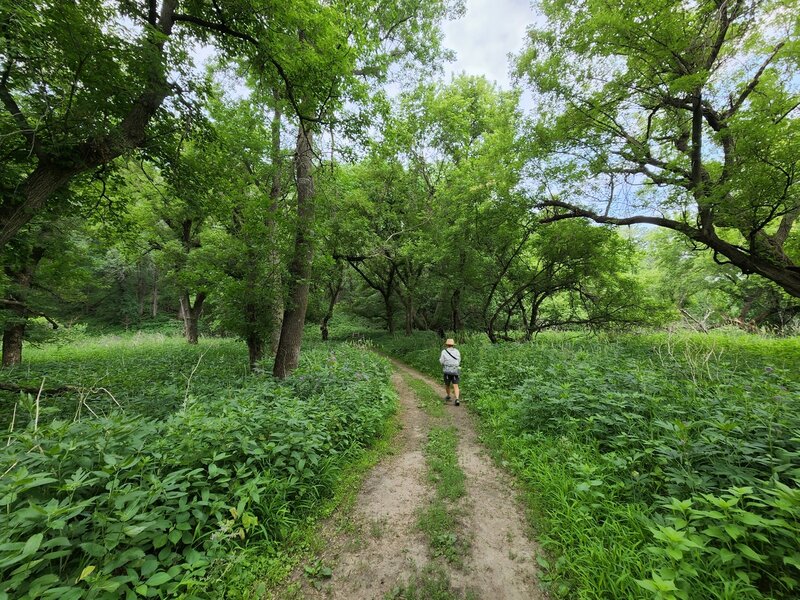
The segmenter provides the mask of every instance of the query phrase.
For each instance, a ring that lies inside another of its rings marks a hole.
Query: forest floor
[[[511,478],[496,466],[478,440],[475,424],[464,405],[443,404],[440,384],[401,363],[392,360],[395,370],[392,380],[400,399],[400,427],[391,453],[368,474],[353,504],[331,517],[323,526],[316,555],[297,567],[285,586],[273,596],[280,599],[312,598],[366,600],[393,598],[489,599],[546,598],[537,583],[536,544],[532,541],[524,510]],[[431,439],[442,431],[456,433],[454,468],[464,474],[461,497],[443,503],[439,486],[449,475],[431,475]]]

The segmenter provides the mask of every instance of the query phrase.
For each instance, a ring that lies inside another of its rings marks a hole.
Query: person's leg
[[[451,386],[448,380],[446,378],[445,381],[445,389],[446,395],[445,400],[449,400],[451,395]]]
[[[455,398],[455,405],[459,405],[460,401],[460,397],[459,384],[457,383],[453,383],[454,392]]]

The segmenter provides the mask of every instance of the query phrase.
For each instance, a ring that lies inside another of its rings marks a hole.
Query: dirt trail
[[[297,592],[281,594],[282,598],[326,598],[346,600],[381,599],[396,586],[401,584],[427,563],[428,549],[425,540],[416,527],[417,514],[431,493],[425,481],[426,467],[422,449],[426,441],[429,427],[429,418],[419,406],[416,397],[400,375],[393,374],[392,382],[399,395],[402,427],[395,444],[397,449],[395,454],[385,459],[368,475],[356,500],[352,514],[347,515],[347,526],[343,528],[333,520],[323,534],[327,545],[320,559],[323,564],[332,566],[333,575],[329,580],[319,580],[317,589],[306,578],[296,573],[294,581],[302,587]]]
[[[458,449],[460,465],[466,476],[467,497],[469,505],[469,514],[465,520],[467,530],[472,537],[471,552],[462,571],[452,570],[451,579],[456,588],[475,590],[480,598],[487,600],[500,599],[507,600],[547,598],[537,584],[536,545],[527,536],[527,523],[524,510],[519,501],[511,479],[496,466],[478,441],[473,419],[462,403],[460,407],[448,405],[447,409],[460,438]],[[397,370],[424,381],[439,391],[444,389],[442,385],[397,361],[392,361]]]
[[[429,378],[397,361],[392,361],[397,371],[391,379],[400,396],[402,430],[398,435],[396,453],[381,462],[367,477],[344,527],[333,518],[322,535],[327,545],[319,560],[332,568],[333,577],[317,581],[316,587],[298,571],[293,578],[294,587],[281,593],[279,598],[319,598],[349,600],[380,600],[430,563],[428,545],[416,525],[419,511],[430,499],[432,491],[426,483],[426,465],[423,450],[433,420],[422,409],[414,393],[405,383],[400,373],[422,380],[438,390],[442,387]],[[507,600],[547,598],[537,585],[536,545],[528,539],[525,515],[510,479],[494,465],[478,441],[474,424],[465,407],[447,405],[445,419],[457,428],[459,463],[466,476],[467,498],[463,505],[462,534],[471,540],[471,549],[462,568],[448,567],[448,574],[454,590],[469,590],[482,600]]]

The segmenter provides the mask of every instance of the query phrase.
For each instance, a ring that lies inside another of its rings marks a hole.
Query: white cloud
[[[483,75],[500,86],[507,89],[511,86],[509,76],[509,54],[519,52],[524,45],[526,28],[537,18],[528,0],[466,0],[466,16],[456,21],[451,21],[444,24],[445,46],[457,53],[456,62],[445,65],[445,72],[449,75],[465,72],[469,75]]]

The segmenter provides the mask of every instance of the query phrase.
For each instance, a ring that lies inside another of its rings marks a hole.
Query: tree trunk
[[[308,301],[309,285],[313,255],[313,243],[314,193],[312,132],[310,126],[301,121],[298,131],[296,155],[297,215],[297,224],[294,253],[289,268],[289,282],[288,305],[285,310],[281,327],[281,332],[273,370],[273,376],[283,379],[297,368]]]
[[[328,284],[329,302],[327,311],[322,320],[320,325],[322,340],[328,342],[329,336],[328,323],[333,316],[336,303],[337,303],[344,281],[343,272],[340,266],[340,272],[335,284]]]
[[[246,340],[249,356],[249,368],[252,373],[258,363],[263,359],[265,351],[265,341],[262,336],[253,333],[248,335]]]
[[[395,329],[394,322],[394,310],[391,304],[391,297],[387,294],[383,295],[384,300],[387,325],[387,329],[389,333],[394,333]]]
[[[494,331],[494,319],[491,319],[487,326],[486,332],[489,339],[492,344],[497,344],[498,340]]]
[[[184,331],[186,339],[189,344],[198,344],[198,325],[204,302],[206,296],[205,292],[198,293],[193,306],[191,302],[189,292],[185,291],[180,298],[181,307],[184,323]]]
[[[147,292],[147,284],[141,259],[137,266],[137,282],[136,286],[137,304],[137,315],[140,323],[144,315]]]
[[[158,316],[159,300],[158,275],[158,271],[157,266],[154,265],[153,270],[153,281],[152,294],[151,311],[151,315],[154,319]]]
[[[3,333],[2,348],[2,367],[10,367],[20,364],[22,360],[22,351],[24,334],[26,327],[26,321],[19,322],[15,321],[6,323]]]
[[[35,271],[45,252],[44,248],[40,246],[34,246],[30,251],[21,268],[15,269],[6,266],[4,269],[5,273],[14,284],[13,292],[9,294],[10,308],[13,318],[4,325],[2,347],[2,366],[6,367],[20,364],[22,359],[23,342],[29,311],[26,299],[31,288]]]
[[[29,174],[24,184],[22,198],[16,202],[6,199],[0,209],[0,248],[6,245],[17,233],[20,229],[32,219],[34,215],[41,211],[47,201],[55,192],[63,187],[78,171],[73,169],[68,170],[40,161],[36,168]]]
[[[453,293],[451,299],[451,323],[454,331],[460,331],[464,328],[460,314],[460,306],[461,290],[460,288],[456,288]]]
[[[414,319],[414,313],[415,311],[413,298],[410,294],[406,304],[405,325],[405,334],[408,336],[412,335],[413,331]]]
[[[277,215],[282,197],[282,165],[281,140],[280,136],[282,115],[280,105],[280,96],[276,87],[273,91],[275,104],[271,128],[271,162],[273,166],[272,178],[270,190],[270,215],[267,228],[271,247],[269,258],[271,272],[270,273],[274,301],[271,309],[272,315],[272,330],[270,348],[272,356],[276,354],[279,346],[284,308],[283,298],[282,263],[278,247]]]

